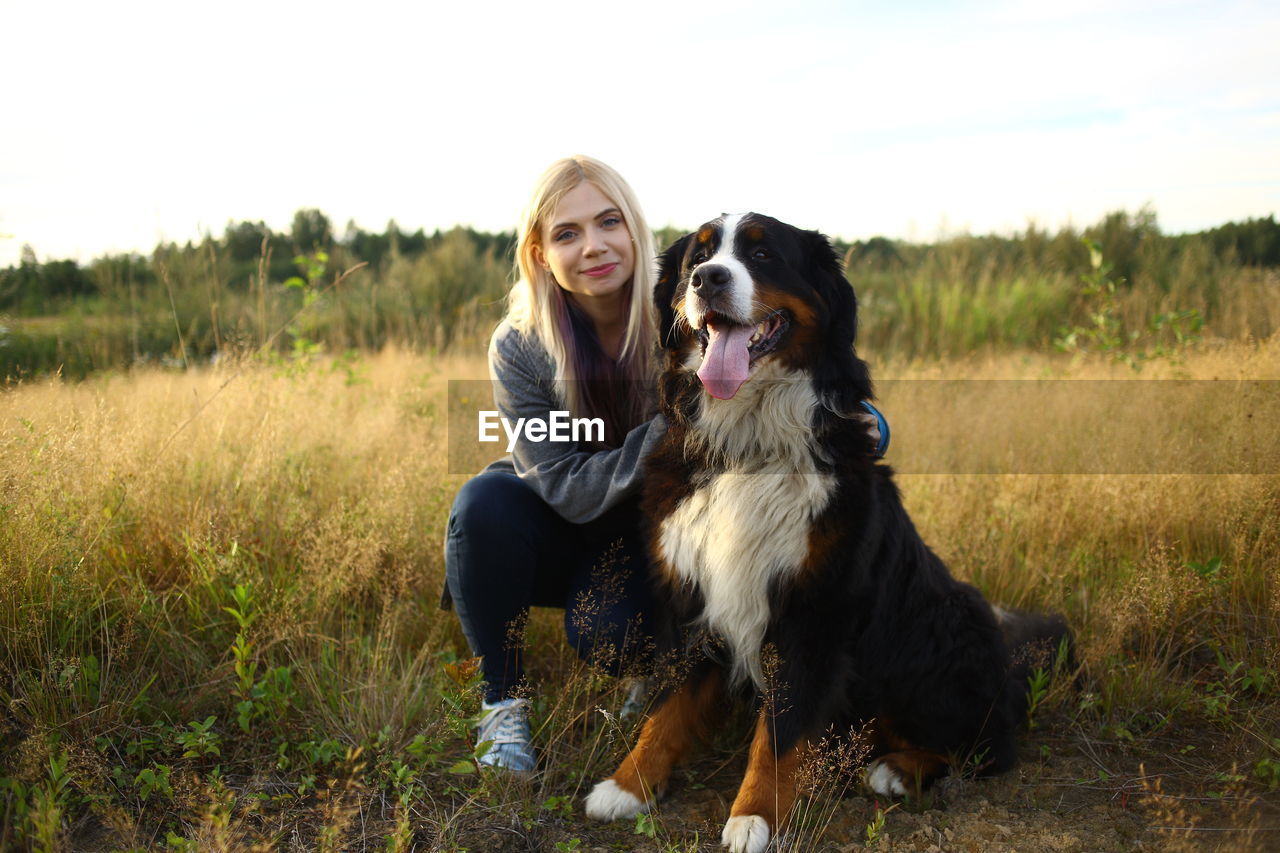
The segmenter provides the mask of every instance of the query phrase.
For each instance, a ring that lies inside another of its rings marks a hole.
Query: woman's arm
[[[521,432],[511,455],[516,473],[565,519],[575,523],[589,522],[637,492],[643,459],[656,447],[666,430],[665,420],[659,415],[629,431],[619,448],[600,451],[582,450],[576,442],[531,442]],[[519,418],[548,419],[551,411],[564,408],[556,398],[553,385],[554,365],[542,347],[504,322],[494,334],[489,351],[489,366],[494,385],[495,403],[501,415],[514,423]]]

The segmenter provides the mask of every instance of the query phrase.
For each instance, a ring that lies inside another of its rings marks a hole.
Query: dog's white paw
[[[877,760],[870,765],[866,774],[866,785],[875,793],[884,796],[905,796],[908,792],[899,772],[882,760]]]
[[[596,785],[585,801],[585,809],[587,816],[598,820],[609,821],[619,818],[630,818],[649,809],[649,804],[621,788],[611,779],[606,779]]]
[[[762,853],[767,848],[770,837],[769,823],[760,815],[744,815],[730,818],[725,825],[722,835],[722,844],[733,853]]]

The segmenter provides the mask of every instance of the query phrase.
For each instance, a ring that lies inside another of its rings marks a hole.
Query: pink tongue
[[[719,399],[731,399],[748,376],[749,364],[748,342],[754,330],[751,326],[734,325],[721,328],[708,325],[709,339],[703,359],[697,374],[708,393]]]

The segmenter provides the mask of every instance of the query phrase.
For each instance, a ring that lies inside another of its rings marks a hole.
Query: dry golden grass
[[[407,847],[486,846],[472,813],[523,826],[545,845],[579,836],[626,841],[629,832],[585,826],[563,805],[542,800],[580,791],[618,750],[591,721],[602,683],[583,672],[563,650],[556,618],[536,617],[529,628],[537,686],[557,699],[540,710],[549,754],[566,763],[528,792],[439,770],[465,756],[465,714],[449,703],[474,699],[444,665],[465,652],[452,614],[436,609],[443,571],[441,545],[450,499],[464,478],[449,474],[445,440],[447,379],[485,377],[482,357],[431,358],[391,349],[348,365],[319,363],[292,370],[247,362],[185,373],[153,371],[103,375],[81,383],[33,382],[0,393],[0,743],[4,745],[0,843],[147,846],[167,834],[224,849],[259,842],[282,846],[381,847],[387,838]],[[1080,638],[1080,689],[1059,684],[1044,707],[1055,737],[1082,755],[1101,743],[1147,757],[1169,752],[1163,738],[1194,747],[1194,772],[1169,775],[1163,789],[1202,790],[1216,772],[1266,805],[1272,760],[1280,782],[1280,741],[1273,744],[1280,649],[1280,475],[901,475],[904,498],[923,536],[955,571],[1004,604],[1063,610]],[[877,379],[1133,379],[1134,371],[1111,362],[1020,354],[931,363],[872,364]],[[252,590],[253,624],[245,630],[260,679],[270,666],[290,669],[289,709],[264,713],[248,735],[237,728],[231,589],[238,583]],[[1138,375],[1144,379],[1280,379],[1280,341],[1260,344],[1203,344],[1176,363],[1153,361]],[[954,400],[886,396],[885,409],[905,445],[911,432],[957,416]],[[221,753],[184,758],[176,734],[211,714]],[[172,768],[173,797],[144,793],[136,774],[161,765]],[[1069,420],[1066,411],[1045,410],[1020,414],[1047,437]],[[66,758],[70,784],[58,790],[48,760]],[[342,757],[310,758],[326,737],[342,747]],[[415,767],[416,782],[391,782],[397,762]],[[424,732],[435,751],[424,756],[404,750]],[[1117,434],[1148,429],[1119,417],[1108,422]],[[687,834],[668,822],[669,850]],[[980,421],[966,432],[982,442]]]

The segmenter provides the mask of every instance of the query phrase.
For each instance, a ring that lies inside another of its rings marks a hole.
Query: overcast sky
[[[1274,2],[1102,2],[753,3],[691,2],[397,3],[161,2],[67,3],[0,0],[4,32],[0,56],[0,266],[16,263],[25,242],[43,259],[151,249],[158,242],[222,233],[229,220],[260,220],[284,230],[299,207],[319,207],[341,229],[349,219],[379,232],[391,217],[408,230],[466,224],[485,230],[511,229],[536,176],[550,160],[577,151],[615,165],[635,187],[652,225],[694,226],[722,212],[752,209],[849,239],[879,234],[929,240],[942,234],[1090,224],[1107,211],[1153,206],[1165,231],[1181,232],[1280,211],[1280,5]]]

